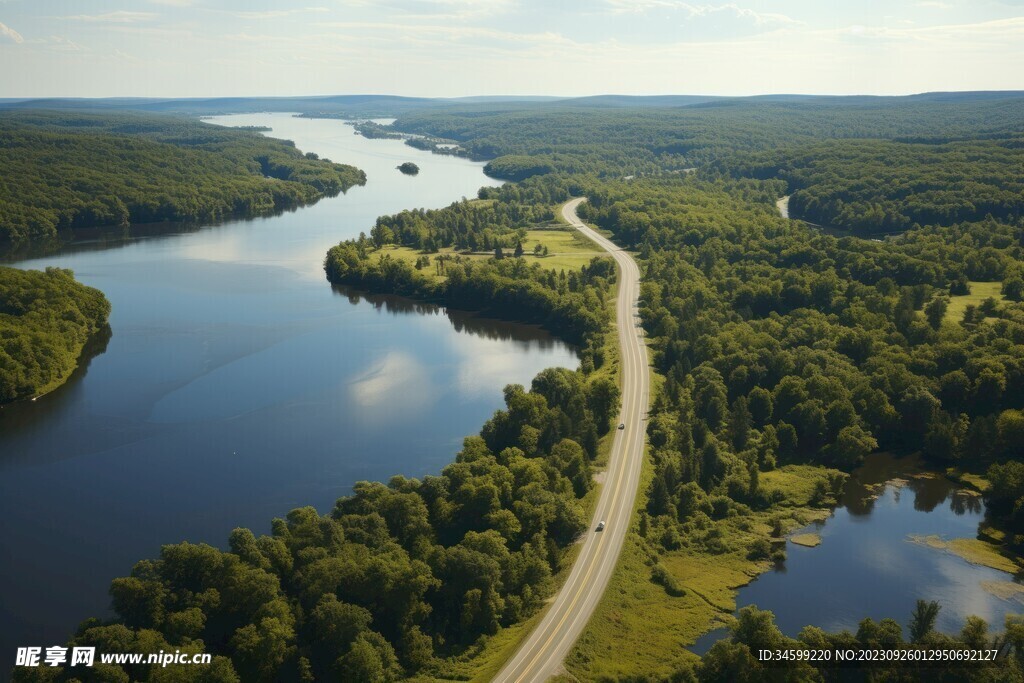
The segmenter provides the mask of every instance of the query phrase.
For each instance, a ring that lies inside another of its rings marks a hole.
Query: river
[[[14,263],[20,268],[71,267],[80,281],[103,290],[112,303],[111,337],[64,387],[35,401],[0,409],[0,508],[6,535],[0,555],[0,660],[17,647],[62,644],[82,618],[106,614],[110,579],[127,574],[136,560],[158,556],[160,544],[187,540],[223,546],[231,529],[242,525],[267,534],[271,520],[297,506],[314,505],[323,513],[358,480],[436,473],[454,457],[464,435],[475,433],[500,404],[506,383],[526,383],[545,366],[577,367],[576,351],[535,328],[484,320],[390,297],[366,297],[330,288],[321,266],[328,247],[371,228],[377,216],[415,207],[441,207],[497,182],[483,175],[483,164],[416,150],[396,140],[368,140],[341,121],[297,118],[287,114],[217,116],[217,124],[270,126],[272,136],[294,140],[299,148],[366,170],[367,184],[308,207],[274,217],[234,221],[200,229],[177,225],[143,228],[130,239],[97,238],[74,243],[55,255]],[[422,169],[415,178],[401,174],[395,167],[412,160]]]

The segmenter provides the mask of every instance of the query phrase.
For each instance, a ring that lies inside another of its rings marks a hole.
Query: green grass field
[[[952,296],[944,319],[948,322],[958,323],[962,320],[964,312],[968,305],[978,306],[985,300],[991,297],[1000,303],[1006,301],[1001,292],[1002,282],[983,282],[969,281],[970,294],[958,296]]]
[[[550,226],[536,227],[526,231],[526,238],[523,243],[524,254],[521,258],[529,265],[539,263],[542,267],[557,271],[580,270],[595,257],[610,257],[607,253],[582,236],[579,232],[563,224],[551,224]],[[431,264],[420,271],[438,280],[442,280],[444,276],[437,274],[435,267],[435,257],[440,255],[457,256],[474,260],[493,258],[493,252],[460,253],[450,248],[441,249],[437,253],[427,254],[411,247],[386,245],[375,253],[386,254],[414,265],[417,259],[425,255],[431,259]],[[533,254],[534,247],[539,244],[548,248],[547,256],[537,256]],[[505,249],[505,257],[512,257],[512,249]]]

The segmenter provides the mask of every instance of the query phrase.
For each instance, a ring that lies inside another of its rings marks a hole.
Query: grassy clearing
[[[980,474],[964,471],[958,468],[948,468],[946,472],[946,476],[953,481],[976,491],[983,493],[988,489],[990,484],[986,478]]]
[[[1003,554],[998,546],[982,540],[971,538],[957,538],[948,540],[936,535],[910,535],[907,540],[913,543],[934,549],[947,551],[960,557],[968,562],[988,567],[1009,573],[1014,574],[1021,570],[1020,563],[1008,556]]]
[[[561,224],[554,224],[548,227],[528,230],[524,244],[525,258],[534,260],[546,268],[557,270],[578,270],[589,263],[594,256],[611,257],[576,230]],[[538,245],[548,248],[548,256],[538,257],[533,255],[533,250]]]
[[[962,320],[964,312],[968,305],[979,306],[982,302],[991,297],[1000,303],[1007,301],[1001,292],[1002,282],[983,282],[969,281],[970,294],[951,297],[944,320],[948,322],[958,323]]]
[[[789,539],[792,543],[806,547],[815,547],[821,544],[821,536],[816,533],[805,533],[793,535]]]
[[[562,224],[553,224],[548,226],[534,228],[526,231],[526,237],[523,243],[524,254],[521,258],[529,265],[537,263],[543,267],[557,272],[562,271],[580,270],[595,257],[610,257],[607,253],[596,246],[577,231]],[[458,252],[451,248],[444,248],[435,253],[428,254],[411,247],[392,245],[385,245],[374,253],[405,261],[413,266],[420,257],[427,256],[431,263],[419,272],[441,282],[445,277],[438,273],[435,265],[437,256],[458,257],[463,259],[478,260],[493,258],[493,252]],[[548,248],[547,256],[536,256],[533,251],[537,244]],[[506,249],[506,257],[512,257],[512,249]]]
[[[815,498],[818,481],[825,480],[828,470],[819,466],[809,465],[791,464],[760,474],[760,485],[762,490],[768,493],[783,496],[778,505],[782,507],[820,507],[820,503]]]

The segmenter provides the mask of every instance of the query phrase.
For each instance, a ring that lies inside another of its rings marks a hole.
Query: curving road
[[[494,680],[504,683],[542,682],[555,673],[584,628],[602,596],[614,569],[629,527],[639,482],[645,442],[646,416],[649,400],[649,381],[647,352],[636,311],[639,292],[639,270],[633,259],[616,245],[581,222],[575,210],[586,198],[579,198],[564,204],[562,216],[579,231],[611,254],[619,266],[619,276],[616,317],[621,353],[622,421],[626,429],[616,431],[609,460],[606,479],[581,551],[568,578],[539,624]],[[593,531],[600,520],[607,521],[603,532]]]

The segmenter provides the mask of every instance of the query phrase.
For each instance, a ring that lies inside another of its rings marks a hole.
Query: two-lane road
[[[611,254],[619,266],[619,275],[616,318],[621,355],[622,404],[620,421],[626,425],[624,430],[616,430],[608,465],[607,476],[581,551],[568,578],[540,623],[494,680],[504,683],[543,682],[555,672],[583,630],[601,598],[612,574],[629,527],[639,482],[645,442],[646,416],[649,400],[649,381],[647,352],[636,315],[640,279],[639,270],[633,259],[616,245],[582,223],[577,216],[576,209],[585,198],[569,201],[562,209],[563,217],[578,230]],[[595,528],[600,520],[607,521],[604,531],[596,533]]]

